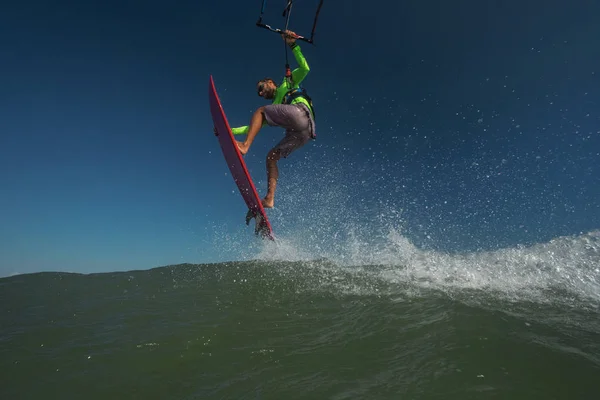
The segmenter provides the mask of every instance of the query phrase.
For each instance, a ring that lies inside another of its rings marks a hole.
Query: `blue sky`
[[[305,210],[321,211],[320,224],[334,232],[338,218],[323,222],[323,214],[357,215],[355,222],[376,229],[382,208],[402,212],[404,235],[420,246],[456,251],[526,244],[600,228],[600,120],[600,69],[597,62],[600,5],[590,2],[531,1],[493,3],[469,0],[456,4],[443,1],[359,1],[342,9],[338,3],[325,0],[317,28],[316,45],[300,44],[312,70],[305,83],[317,107],[318,140],[282,162],[276,209],[270,212],[275,234],[291,236],[313,223]],[[247,249],[259,246],[243,219],[245,211],[212,132],[207,98],[208,78],[212,74],[231,125],[247,124],[253,110],[264,103],[255,94],[255,81],[265,76],[281,77],[285,62],[281,38],[254,25],[260,9],[259,0],[228,2],[107,1],[102,3],[25,1],[4,6],[0,21],[2,47],[0,112],[0,275],[50,270],[85,272],[148,268],[182,262],[214,262],[243,258]],[[264,158],[283,133],[275,127],[262,130],[245,160],[261,194],[266,190]],[[297,0],[290,28],[308,34],[317,0]],[[275,26],[282,26],[280,2],[270,0],[267,17]]]

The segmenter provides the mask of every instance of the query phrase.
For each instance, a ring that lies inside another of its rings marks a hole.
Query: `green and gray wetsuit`
[[[287,94],[299,88],[300,83],[304,80],[310,70],[307,62],[302,53],[299,44],[294,44],[291,48],[299,67],[292,71],[292,85],[285,77],[277,89],[271,105],[265,107],[266,124],[273,126],[282,126],[288,131],[298,131],[303,122],[294,120],[300,117],[292,110],[287,110],[281,107],[271,107],[283,104]],[[311,114],[304,118],[310,120],[310,127],[311,131],[309,135],[314,138],[314,113],[312,106],[306,98],[302,96],[298,96],[293,98],[289,104],[293,104],[304,105],[306,110]],[[240,126],[242,127],[232,128],[232,133],[235,135],[247,134],[249,126]]]

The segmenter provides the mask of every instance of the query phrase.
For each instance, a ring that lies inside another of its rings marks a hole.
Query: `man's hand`
[[[287,30],[282,33],[282,35],[283,39],[287,42],[285,43],[290,46],[295,43],[298,36],[298,35],[291,31]]]

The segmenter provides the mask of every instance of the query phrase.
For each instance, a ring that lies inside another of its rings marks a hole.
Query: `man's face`
[[[264,98],[267,99],[273,99],[275,95],[276,90],[276,86],[273,81],[269,80],[265,80],[267,81],[262,81],[258,83],[257,88],[257,92],[259,96]]]

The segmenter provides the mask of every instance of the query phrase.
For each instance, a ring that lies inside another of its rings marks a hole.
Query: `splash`
[[[584,235],[556,238],[549,242],[526,247],[509,248],[486,252],[450,253],[419,249],[397,230],[391,227],[386,236],[363,238],[353,231],[348,233],[346,241],[332,246],[314,246],[306,238],[293,235],[289,238],[281,239],[275,244],[263,247],[257,258],[264,261],[309,261],[317,259],[325,259],[333,263],[338,272],[354,270],[364,272],[366,267],[374,267],[370,273],[385,282],[399,284],[411,282],[425,288],[433,288],[446,291],[465,290],[482,290],[500,293],[520,301],[526,296],[529,300],[550,301],[559,291],[568,296],[578,296],[600,304],[600,232],[596,231]]]
[[[457,230],[448,226],[448,219],[437,218],[435,204],[413,197],[412,190],[403,190],[408,178],[400,176],[400,168],[389,159],[383,158],[376,163],[360,164],[342,155],[334,161],[326,157],[332,149],[316,148],[311,151],[311,159],[295,160],[282,163],[276,208],[268,215],[276,229],[277,243],[262,243],[245,252],[246,258],[267,261],[308,262],[310,267],[326,270],[329,275],[360,274],[372,284],[373,278],[385,285],[397,285],[439,290],[451,294],[479,291],[496,294],[506,299],[520,301],[551,302],[559,298],[565,303],[574,298],[583,298],[596,304],[600,303],[600,234],[596,231],[573,236],[563,236],[529,245],[493,246],[496,250],[481,250],[473,251],[432,249],[415,242],[415,225],[423,225],[419,232],[434,231],[438,233]],[[494,215],[494,204],[486,200],[487,208],[475,209],[470,213],[455,208],[454,220],[460,220],[460,228],[469,239],[469,231],[481,233],[481,226],[486,220],[481,215]],[[428,190],[435,191],[434,177],[422,176]],[[437,204],[443,204],[454,197],[447,193],[443,196],[438,193]],[[414,213],[406,212],[406,208],[424,210],[416,222]],[[311,263],[315,260],[329,260],[325,263]],[[353,179],[347,179],[350,170]]]

